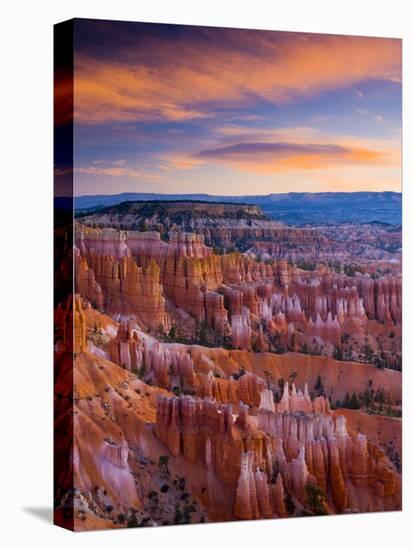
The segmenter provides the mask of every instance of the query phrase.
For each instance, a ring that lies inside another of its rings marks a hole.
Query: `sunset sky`
[[[113,194],[122,192],[201,193],[233,195],[280,193],[288,192],[401,190],[401,41],[388,39],[163,25],[77,20],[75,28],[75,194]]]

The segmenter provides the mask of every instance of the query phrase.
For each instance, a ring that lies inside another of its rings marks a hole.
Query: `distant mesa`
[[[112,195],[83,195],[75,198],[75,212],[95,211],[127,201],[193,201],[245,204],[259,206],[264,214],[273,219],[294,225],[339,223],[348,222],[360,223],[381,222],[397,225],[402,224],[402,212],[401,208],[402,198],[401,193],[387,191],[383,192],[292,193],[242,196],[220,196],[204,194],[167,194],[145,193],[124,193]],[[67,204],[67,197],[59,197],[57,203]]]

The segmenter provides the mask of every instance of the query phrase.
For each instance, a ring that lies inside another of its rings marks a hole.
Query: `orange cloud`
[[[315,143],[259,142],[257,143],[239,143],[232,145],[199,152],[195,157],[207,161],[211,161],[223,164],[228,164],[238,169],[256,172],[271,173],[295,170],[306,170],[321,169],[339,165],[374,165],[385,162],[385,156],[382,152],[360,148],[333,144]]]
[[[367,79],[401,80],[401,41],[393,39],[242,31],[214,29],[196,32],[204,39],[192,40],[183,38],[173,41],[148,39],[139,49],[122,52],[121,61],[96,59],[81,53],[76,56],[75,91],[76,119],[85,122],[141,120],[189,120],[213,116],[213,107],[228,107],[248,105],[258,97],[274,104],[280,104],[315,95],[323,91],[353,85]]]
[[[177,155],[172,155],[165,158],[166,167],[168,168],[173,167],[171,168],[176,168],[180,170],[189,170],[197,166],[204,164],[204,160],[195,156],[186,155],[175,154]]]

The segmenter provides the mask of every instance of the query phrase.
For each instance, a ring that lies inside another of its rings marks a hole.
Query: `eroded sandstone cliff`
[[[401,503],[401,287],[399,273],[382,259],[382,266],[373,270],[367,262],[342,272],[333,265],[332,235],[313,229],[288,228],[263,218],[258,210],[218,205],[210,212],[201,204],[194,215],[183,215],[179,204],[163,210],[149,204],[126,208],[120,217],[115,211],[83,218],[76,226],[74,250],[74,294],[62,299],[56,308],[56,427],[61,444],[57,457],[69,451],[73,462],[59,473],[57,514],[73,510],[75,529],[267,518],[400,509]],[[310,269],[294,260],[311,258]],[[70,267],[61,262],[62,277]]]

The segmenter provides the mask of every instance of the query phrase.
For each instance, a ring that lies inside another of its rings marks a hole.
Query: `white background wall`
[[[15,548],[108,548],[121,546],[154,548],[234,548],[281,547],[289,549],[302,548],[352,549],[409,548],[412,529],[411,502],[411,464],[410,393],[412,389],[410,370],[410,320],[406,305],[411,304],[410,233],[411,178],[412,20],[408,0],[293,0],[273,1],[212,0],[200,2],[185,0],[153,0],[144,2],[120,0],[15,1],[3,5],[1,21],[0,108],[1,153],[0,194],[1,249],[0,279],[0,544],[7,550]],[[404,428],[405,439],[404,452],[404,512],[322,518],[311,518],[89,533],[75,535],[50,525],[52,494],[52,24],[75,16],[82,17],[212,25],[287,30],[402,37],[404,41],[404,248],[405,267],[404,394],[405,399]]]

